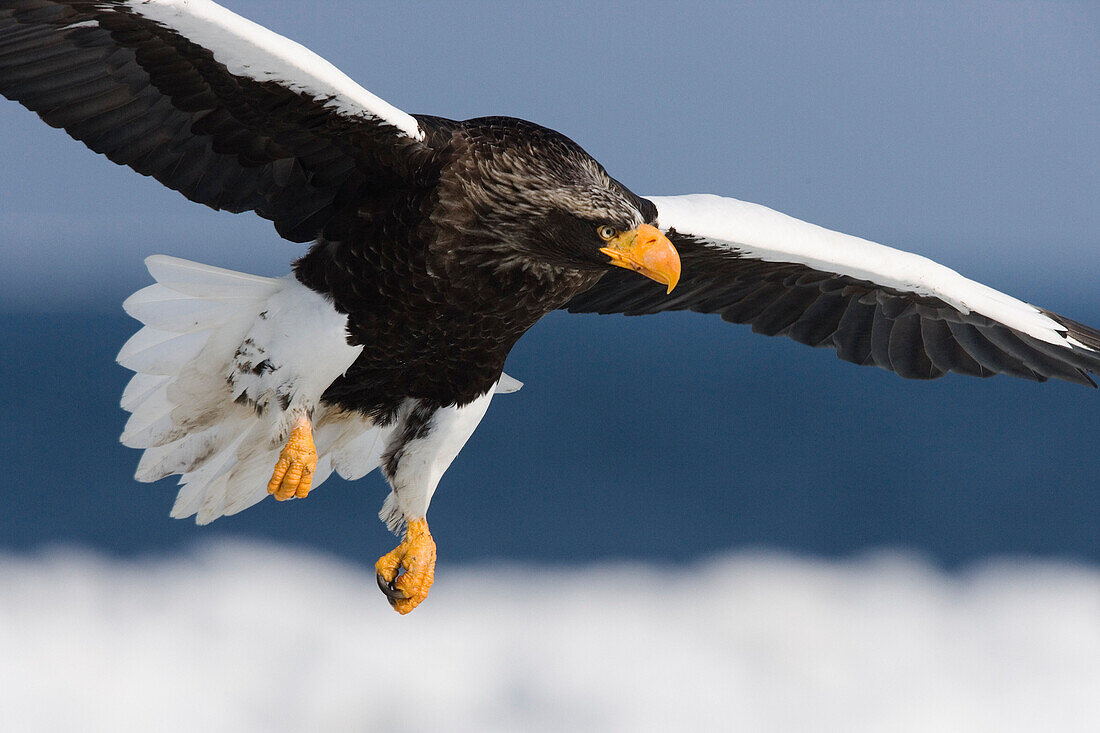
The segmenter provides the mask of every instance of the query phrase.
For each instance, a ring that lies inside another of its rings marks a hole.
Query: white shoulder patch
[[[927,258],[805,222],[760,205],[708,194],[648,197],[657,207],[660,228],[707,240],[711,246],[738,251],[746,257],[764,261],[802,264],[820,271],[849,276],[901,291],[939,298],[965,314],[975,312],[1048,343],[1066,347],[1065,328],[1033,306],[961,275]]]
[[[208,0],[131,0],[127,4],[133,12],[174,30],[207,50],[234,75],[266,82],[276,82],[294,91],[308,94],[349,115],[373,117],[392,125],[410,138],[422,140],[425,136],[415,119],[366,90],[330,63],[307,48]]]

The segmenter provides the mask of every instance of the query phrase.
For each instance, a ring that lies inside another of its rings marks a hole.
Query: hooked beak
[[[667,237],[654,226],[644,224],[633,230],[626,231],[607,241],[609,245],[598,250],[611,258],[611,264],[635,271],[666,286],[670,294],[680,278],[681,264],[678,252]]]

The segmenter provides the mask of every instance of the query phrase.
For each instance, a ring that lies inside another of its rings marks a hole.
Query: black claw
[[[380,573],[376,573],[376,579],[379,588],[387,597],[392,607],[397,600],[403,600],[409,598],[405,593],[394,585],[394,581],[387,581]]]

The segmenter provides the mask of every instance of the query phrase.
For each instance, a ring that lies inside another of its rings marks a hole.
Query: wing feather
[[[608,273],[592,289],[574,298],[566,307],[575,312],[642,314],[677,309],[719,313],[727,321],[750,324],[756,333],[788,336],[807,345],[835,348],[840,359],[859,364],[878,366],[910,379],[934,379],[950,372],[983,377],[1001,373],[1037,381],[1055,378],[1096,386],[1087,374],[1100,372],[1100,332],[981,285],[925,258],[809,224],[757,205],[713,196],[654,197],[661,226],[680,252],[683,269],[678,289],[669,297],[649,282],[618,270]]]
[[[411,174],[424,150],[424,132],[417,120],[368,92],[315,53],[207,0],[3,0],[0,4],[0,94],[24,104],[52,126],[59,127],[118,164],[127,165],[198,202],[234,212],[250,210],[273,221],[281,235],[294,241],[312,241],[345,213],[351,217],[356,191],[391,189]]]

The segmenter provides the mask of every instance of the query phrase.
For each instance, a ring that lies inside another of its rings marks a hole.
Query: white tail
[[[312,411],[319,460],[312,487],[320,485],[334,470],[347,479],[360,478],[378,465],[388,431],[373,425],[357,414],[318,404],[324,389],[352,363],[362,348],[347,346],[344,334],[346,320],[322,296],[301,286],[292,276],[276,279],[254,276],[165,256],[152,256],[145,261],[157,283],[132,295],[124,304],[125,311],[145,325],[120,350],[118,363],[136,372],[122,395],[121,406],[131,414],[121,438],[124,445],[145,450],[134,477],[143,482],[181,473],[181,489],[171,513],[177,519],[194,515],[200,525],[242,510],[262,500],[286,432],[289,412]],[[245,343],[252,363],[242,364]],[[266,359],[266,367],[241,371]],[[293,399],[286,405],[288,390],[293,390]]]

